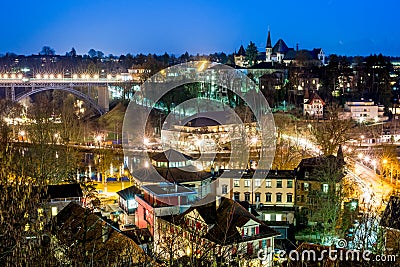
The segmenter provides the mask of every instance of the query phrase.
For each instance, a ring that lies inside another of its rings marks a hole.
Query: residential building
[[[309,118],[323,118],[324,114],[324,109],[325,103],[322,99],[316,92],[309,94],[308,90],[305,90],[304,97],[303,111],[303,115]]]
[[[223,172],[217,180],[218,185],[216,190],[218,194],[236,201],[246,201],[255,206],[259,214],[258,218],[263,221],[276,222],[286,222],[283,224],[294,224],[295,187],[296,179],[293,170],[255,170],[244,170],[246,171],[236,170],[223,170]]]
[[[117,192],[118,196],[118,201],[119,207],[123,212],[124,213],[120,215],[120,220],[125,224],[130,224],[134,223],[134,215],[138,205],[137,201],[135,199],[135,195],[140,195],[141,191],[138,187],[134,186],[130,186],[130,187],[124,189]]]
[[[57,215],[59,211],[72,202],[76,203],[80,205],[84,204],[83,192],[79,184],[76,183],[72,184],[66,184],[52,185],[48,185],[46,190],[42,194],[41,199],[43,200],[45,212],[49,218]]]
[[[63,253],[55,253],[54,256],[57,261],[55,265],[60,266],[68,262],[73,266],[83,265],[86,264],[96,266],[135,266],[139,264],[147,263],[152,266],[158,266],[158,263],[154,262],[150,257],[146,255],[141,245],[137,244],[130,238],[122,233],[116,228],[95,214],[75,203],[71,202],[52,219],[52,233],[60,246],[67,248]]]
[[[193,190],[180,185],[169,183],[160,183],[156,184],[146,185],[142,186],[142,195],[135,194],[135,200],[137,203],[137,208],[135,211],[135,225],[139,228],[148,228],[152,236],[154,233],[154,228],[156,217],[163,216],[180,214],[190,207],[197,199],[197,193]]]
[[[362,99],[358,101],[347,101],[345,104],[344,111],[342,114],[342,118],[350,118],[360,123],[367,122],[376,122],[388,119],[383,116],[384,112],[384,107],[380,105],[376,105],[373,100],[366,100]]]
[[[296,196],[295,203],[300,209],[304,208],[308,209],[315,205],[319,205],[322,203],[315,203],[315,197],[318,195],[327,194],[339,189],[343,176],[342,169],[345,163],[343,159],[343,154],[339,148],[337,157],[332,155],[328,156],[320,156],[302,159],[295,171],[296,179]],[[328,172],[332,174],[331,176],[322,177],[321,173]]]
[[[181,215],[160,217],[157,221],[157,226],[154,238],[154,247],[157,254],[167,259],[171,257],[178,258],[186,256],[206,262],[212,263],[216,262],[229,264],[231,261],[239,259],[240,266],[272,266],[273,262],[272,253],[267,253],[265,261],[262,261],[257,257],[259,250],[263,249],[268,252],[274,252],[274,238],[280,234],[270,228],[258,219],[237,202],[224,197],[217,197],[214,195],[209,195],[191,207]],[[169,253],[165,248],[166,243],[172,249],[174,253]]]

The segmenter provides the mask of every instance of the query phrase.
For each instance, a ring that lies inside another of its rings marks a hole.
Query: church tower
[[[266,60],[267,62],[271,62],[272,60],[272,47],[270,33],[269,26],[268,28],[268,34],[266,46]]]

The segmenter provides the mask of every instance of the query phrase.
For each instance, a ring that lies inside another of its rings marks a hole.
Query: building
[[[384,107],[381,105],[377,105],[371,100],[366,100],[362,99],[358,101],[347,101],[345,104],[344,111],[342,114],[342,118],[350,118],[360,123],[367,122],[376,122],[388,119],[383,117],[384,111]]]
[[[76,183],[72,184],[66,184],[52,185],[48,185],[46,190],[42,194],[42,199],[44,204],[43,206],[45,209],[45,213],[52,216],[56,216],[60,210],[61,210],[70,203],[73,202],[82,205],[84,201],[83,194],[82,190],[79,184]]]
[[[218,194],[237,201],[245,201],[254,206],[259,214],[258,218],[263,221],[267,222],[271,222],[270,226],[277,222],[278,225],[288,225],[294,223],[295,186],[296,179],[293,170],[273,170],[269,171],[263,170],[257,170],[257,174],[252,170],[241,171],[239,170],[224,170],[217,181],[218,183],[216,190]]]
[[[248,65],[246,59],[246,53],[244,48],[243,45],[241,45],[238,52],[234,54],[234,59],[235,65],[239,66],[240,67],[246,67]]]
[[[345,163],[343,159],[343,154],[339,148],[337,157],[332,155],[328,156],[320,156],[302,159],[295,171],[296,179],[296,199],[295,201],[296,207],[309,209],[314,205],[319,205],[322,203],[316,203],[316,196],[323,196],[323,194],[327,194],[338,190],[344,176],[342,169]],[[322,173],[330,173],[325,177],[323,177]]]
[[[118,201],[119,205],[120,208],[129,215],[134,214],[135,209],[137,208],[137,204],[134,199],[135,199],[135,195],[140,194],[142,194],[141,193],[140,189],[135,186],[131,186],[129,187],[124,189],[117,192],[117,193],[119,197]]]
[[[55,265],[60,266],[68,262],[73,266],[89,265],[98,266],[134,266],[140,263],[147,263],[152,266],[158,266],[158,264],[145,254],[142,247],[97,215],[75,203],[70,203],[55,216],[52,220],[52,233],[55,237],[59,245],[64,248],[62,253],[55,253],[54,256],[58,261]]]
[[[181,215],[160,217],[157,222],[157,229],[154,237],[155,243],[154,245],[156,253],[167,259],[171,257],[177,258],[186,257],[192,258],[211,263],[217,262],[229,264],[232,260],[239,261],[240,266],[272,266],[273,261],[272,253],[266,255],[264,262],[257,258],[259,250],[264,250],[268,252],[274,252],[274,238],[280,234],[263,223],[237,202],[230,199],[213,195],[209,195],[191,207]],[[166,243],[172,249],[174,253],[170,253],[165,248]]]
[[[323,65],[326,63],[326,56],[322,48],[315,48],[312,50],[299,50],[297,45],[296,50],[293,48],[289,48],[283,40],[282,38],[278,40],[272,48],[270,32],[268,29],[268,33],[265,51],[266,51],[265,62],[277,62],[284,63],[287,65],[295,61],[315,61],[316,64]]]
[[[183,212],[191,206],[197,199],[197,193],[193,190],[186,187],[170,183],[160,183],[156,184],[146,185],[142,186],[142,195],[135,194],[135,200],[137,204],[137,208],[135,211],[135,225],[139,228],[147,228],[153,236],[156,218],[160,216],[169,216],[179,214]]]
[[[309,118],[323,118],[324,114],[324,109],[325,103],[322,99],[316,92],[309,94],[308,90],[305,90],[304,97],[303,111],[303,115]]]

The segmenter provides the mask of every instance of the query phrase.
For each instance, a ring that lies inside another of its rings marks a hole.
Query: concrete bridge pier
[[[109,93],[108,86],[99,86],[98,89],[98,105],[103,108],[104,111],[107,112],[109,111]]]

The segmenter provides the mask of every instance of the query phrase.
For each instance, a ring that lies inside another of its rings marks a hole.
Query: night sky
[[[367,0],[334,0],[260,1],[187,1],[108,0],[34,1],[30,0],[12,1],[5,0],[0,3],[0,55],[9,52],[29,55],[38,53],[45,44],[54,48],[57,54],[64,54],[74,46],[79,54],[86,54],[90,48],[103,51],[107,55],[111,53],[115,55],[130,53],[152,53],[161,54],[165,52],[179,55],[187,51],[191,54],[221,52],[231,53],[238,49],[242,43],[245,47],[250,41],[254,41],[260,50],[265,48],[268,26],[270,27],[273,44],[281,37],[289,47],[296,47],[297,42],[300,49],[310,49],[321,46],[327,54],[356,55],[365,55],[380,53],[385,55],[400,56],[400,25],[398,17],[400,13],[400,0],[373,1]]]

